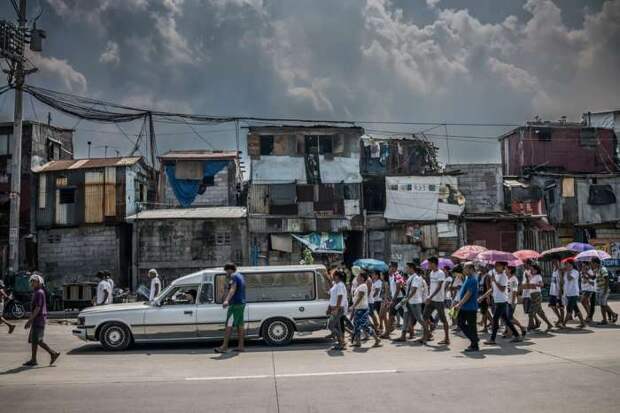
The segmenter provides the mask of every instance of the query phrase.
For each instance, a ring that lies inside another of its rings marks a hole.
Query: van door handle
[[[193,311],[184,311],[184,314],[187,315],[192,315],[193,313]]]

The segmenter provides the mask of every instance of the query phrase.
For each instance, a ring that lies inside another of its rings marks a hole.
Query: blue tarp
[[[183,207],[190,207],[199,192],[199,189],[202,183],[202,180],[183,179],[178,179],[175,177],[176,165],[171,163],[170,165],[166,165],[165,170],[167,178],[179,203]],[[206,178],[214,176],[225,167],[227,166],[230,161],[228,160],[216,160],[214,161],[203,161],[203,177]]]

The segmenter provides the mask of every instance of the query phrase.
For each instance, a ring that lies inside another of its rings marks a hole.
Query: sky
[[[199,114],[324,119],[332,120],[523,124],[536,116],[553,121],[565,116],[576,121],[586,111],[620,109],[620,0],[336,0],[30,0],[29,15],[44,11],[37,24],[48,32],[42,53],[28,56],[40,70],[28,78],[29,84],[133,106]],[[472,127],[407,125],[363,124],[369,134],[423,131],[438,145],[443,163],[499,162],[499,147],[495,138],[510,128]],[[127,153],[141,126],[138,122],[120,126],[81,121],[51,111],[53,123],[76,129],[76,157],[87,155],[87,141],[92,141],[92,156],[102,156],[107,144],[109,153]],[[234,125],[201,126],[157,124],[158,149],[234,149]],[[26,96],[26,116],[45,121],[50,109]],[[6,121],[12,117],[12,95],[0,96],[0,117]],[[13,19],[14,12],[7,1],[0,3],[0,16]]]

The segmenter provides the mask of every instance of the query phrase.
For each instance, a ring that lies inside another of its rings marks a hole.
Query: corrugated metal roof
[[[176,151],[170,151],[158,157],[162,160],[233,160],[238,158],[237,152],[233,151],[220,151],[198,150],[180,150]]]
[[[127,220],[169,219],[236,219],[245,217],[247,213],[246,208],[242,207],[205,207],[203,208],[182,208],[160,209],[148,210],[140,212],[127,218]]]
[[[140,161],[143,157],[136,157],[110,158],[100,158],[64,160],[51,161],[41,166],[36,172],[44,172],[68,170],[98,168],[116,166],[128,166],[133,165]]]

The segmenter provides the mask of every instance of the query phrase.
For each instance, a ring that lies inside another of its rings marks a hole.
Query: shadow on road
[[[106,354],[108,355],[149,354],[205,354],[214,353],[214,349],[222,343],[216,341],[204,341],[206,342],[148,343],[133,344],[128,350],[121,352],[114,352],[106,351],[99,343],[86,344],[71,350],[66,354],[86,356]],[[291,345],[280,347],[267,346],[260,340],[252,340],[246,341],[246,352],[250,353],[257,352],[286,352],[291,351],[326,350],[333,344],[332,341],[322,338],[302,338],[295,339]],[[231,347],[236,344],[236,340],[231,340]]]
[[[0,372],[0,375],[4,375],[17,374],[26,371],[31,370],[35,370],[44,368],[53,367],[54,366],[40,366],[30,367],[24,366],[20,366],[15,368],[14,368]]]
[[[574,335],[583,334],[589,334],[593,333],[593,331],[589,329],[585,328],[581,329],[577,328],[567,327],[568,328],[553,330],[554,334],[576,334]]]

